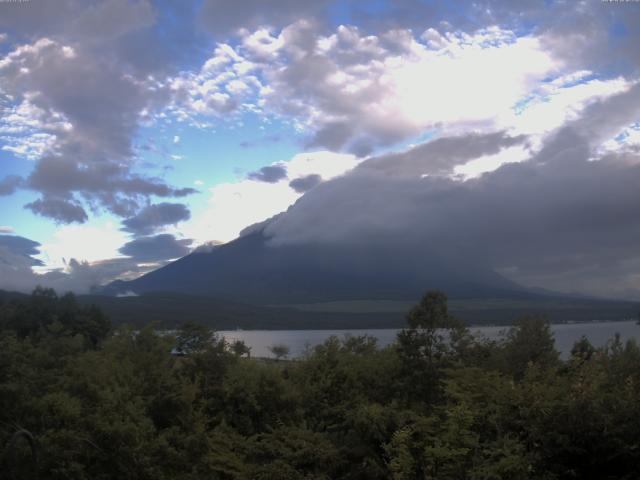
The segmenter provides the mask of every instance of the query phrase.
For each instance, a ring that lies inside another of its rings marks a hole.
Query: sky
[[[27,291],[38,284],[82,292],[118,278],[132,279],[196,249],[230,241],[258,222],[272,246],[309,242],[354,245],[376,241],[392,250],[437,252],[482,264],[523,285],[616,298],[640,299],[640,187],[640,2],[524,0],[463,1],[391,0],[206,0],[175,2],[167,0],[0,0],[0,288]]]

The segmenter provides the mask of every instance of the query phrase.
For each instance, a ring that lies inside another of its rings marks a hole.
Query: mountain
[[[291,308],[272,307],[239,303],[215,298],[176,293],[150,292],[139,296],[119,297],[99,295],[82,295],[78,297],[79,303],[98,305],[108,316],[114,325],[125,324],[137,327],[142,327],[152,322],[158,328],[177,328],[187,320],[212,327],[218,330],[251,329],[269,330],[280,329],[296,329],[383,328],[402,327],[406,324],[404,311],[355,313],[347,312],[312,312]]]
[[[426,290],[436,288],[445,291],[451,298],[526,297],[532,295],[526,289],[483,267],[468,264],[460,265],[453,259],[446,260],[428,254],[410,255],[400,252],[388,252],[379,247],[363,245],[348,248],[322,245],[295,245],[271,246],[261,232],[254,232],[223,245],[204,251],[197,251],[132,281],[116,281],[104,288],[100,293],[114,295],[127,293],[168,292],[214,297],[231,301],[268,305],[310,303],[343,300],[383,299],[392,300],[417,300]]]

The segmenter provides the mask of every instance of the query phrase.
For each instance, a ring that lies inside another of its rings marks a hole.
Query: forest
[[[595,348],[584,338],[577,342],[566,360],[559,357],[546,319],[535,316],[519,317],[498,341],[475,336],[449,312],[445,294],[431,290],[408,312],[406,325],[392,345],[381,349],[371,336],[332,338],[295,359],[254,359],[245,344],[229,344],[208,327],[186,322],[175,336],[159,335],[151,324],[141,329],[112,325],[99,308],[80,304],[72,294],[59,296],[52,290],[38,288],[29,297],[6,299],[0,306],[0,466],[3,478],[83,479],[248,479],[264,480],[325,479],[638,479],[640,475],[640,349],[635,341],[622,342],[615,334],[604,348]]]

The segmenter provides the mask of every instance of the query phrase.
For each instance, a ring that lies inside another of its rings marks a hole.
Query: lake
[[[378,346],[386,346],[395,340],[398,329],[365,329],[361,330],[245,330],[223,331],[217,332],[229,341],[242,340],[250,347],[252,356],[259,357],[271,357],[270,346],[276,343],[286,344],[290,349],[292,357],[300,356],[305,350],[307,346],[314,346],[322,343],[332,335],[342,338],[346,335],[358,336],[367,334],[378,338]],[[603,322],[560,324],[552,324],[551,329],[554,335],[557,349],[566,359],[575,341],[584,335],[596,347],[602,346],[618,332],[623,342],[632,338],[640,340],[640,326],[633,321],[623,322]],[[501,326],[486,326],[484,327],[471,327],[471,331],[475,334],[479,333],[490,339],[498,338],[507,327]]]

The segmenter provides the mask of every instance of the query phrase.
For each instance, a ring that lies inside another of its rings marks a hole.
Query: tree
[[[517,378],[522,378],[530,364],[536,364],[544,369],[557,365],[560,354],[555,350],[555,342],[548,322],[543,316],[533,316],[525,316],[516,321],[515,326],[508,331],[505,346],[506,352],[506,363],[505,368]]]
[[[249,358],[251,351],[251,347],[247,346],[245,342],[241,340],[237,339],[230,344],[230,349],[236,356],[240,357],[246,354]]]
[[[595,347],[591,343],[587,338],[583,335],[579,340],[575,342],[571,350],[571,357],[579,360],[588,361],[596,351]]]
[[[397,336],[397,344],[398,352],[402,365],[402,380],[405,384],[405,391],[411,399],[432,402],[439,393],[441,371],[446,362],[444,357],[451,352],[452,342],[457,342],[465,336],[466,328],[463,324],[449,314],[446,295],[442,291],[433,290],[426,293],[417,305],[410,310],[407,316],[409,327],[399,332]]]
[[[217,338],[215,331],[207,327],[191,322],[185,322],[180,329],[176,338],[176,346],[175,348],[178,353],[186,355],[196,353],[200,353],[211,347]]]
[[[287,358],[290,353],[290,348],[285,344],[280,343],[276,343],[269,347],[270,352],[275,356],[278,361],[283,358]]]

